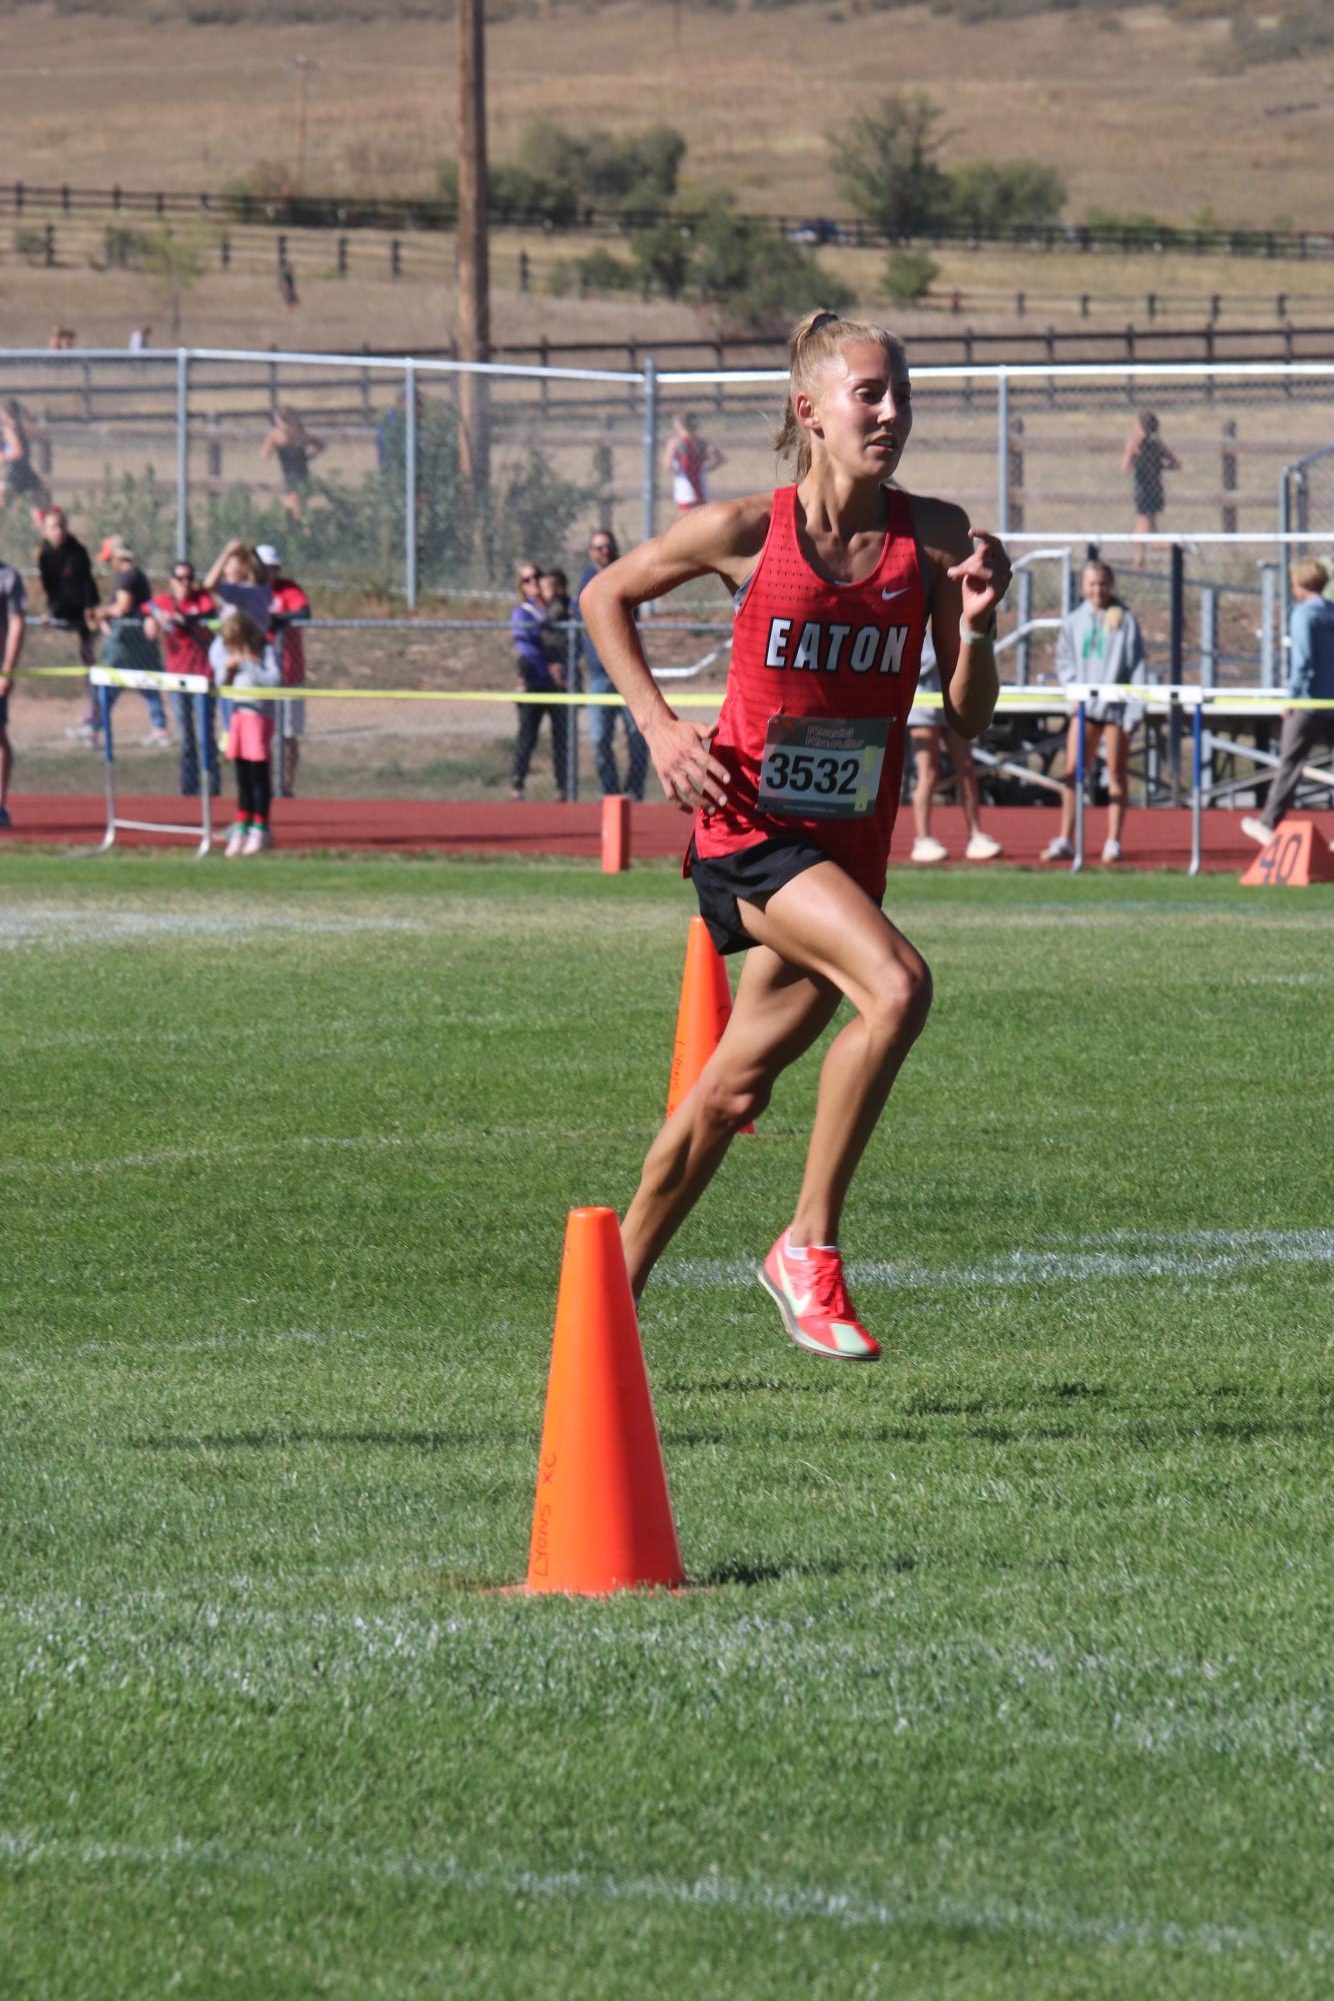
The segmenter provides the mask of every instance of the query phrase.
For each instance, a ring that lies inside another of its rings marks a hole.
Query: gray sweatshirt
[[[1057,673],[1062,686],[1074,683],[1146,685],[1148,679],[1147,658],[1141,630],[1133,613],[1115,600],[1103,611],[1096,611],[1085,599],[1061,623],[1056,652]],[[1095,696],[1086,706],[1086,716],[1092,721],[1113,723],[1129,730],[1135,728],[1144,716],[1143,704]]]

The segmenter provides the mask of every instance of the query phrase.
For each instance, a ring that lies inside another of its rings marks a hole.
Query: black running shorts
[[[797,836],[769,837],[740,851],[707,859],[697,855],[693,835],[687,857],[688,872],[696,889],[700,910],[715,946],[723,955],[747,950],[757,942],[745,929],[737,907],[739,899],[764,905],[768,897],[811,866],[832,860],[828,853],[813,842]]]

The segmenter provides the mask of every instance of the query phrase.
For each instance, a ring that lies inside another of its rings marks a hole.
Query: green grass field
[[[266,859],[244,871],[148,854],[88,860],[0,857],[4,1426],[0,1465],[0,1991],[6,2001],[154,1996],[890,1996],[955,2001],[1328,1995],[1332,1981],[1329,1074],[1334,892],[1246,893],[1221,880],[893,876],[890,905],[933,963],[938,1004],[856,1188],[845,1230],[859,1307],[888,1347],[880,1368],[843,1370],[793,1349],[750,1270],[789,1215],[815,1083],[813,1059],[792,1073],[645,1295],[642,1327],[691,1592],[584,1602],[489,1595],[524,1572],[561,1238],[570,1205],[624,1202],[663,1102],[689,894],[666,867],[606,881],[581,866]]]

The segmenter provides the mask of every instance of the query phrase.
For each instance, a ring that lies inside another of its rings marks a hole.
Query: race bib
[[[889,725],[888,717],[846,720],[778,715],[771,719],[766,733],[758,794],[758,806],[771,813],[808,817],[848,818],[867,815],[873,811],[879,787]]]

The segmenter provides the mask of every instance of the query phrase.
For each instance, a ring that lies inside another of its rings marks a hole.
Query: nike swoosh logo
[[[894,590],[882,590],[881,594],[882,600],[887,601],[904,594],[909,587],[901,587]]]
[[[789,1269],[779,1251],[777,1260],[784,1287],[789,1296],[789,1301],[795,1314],[800,1317],[809,1310],[813,1297],[813,1291],[809,1290],[803,1294],[798,1294],[794,1289]]]

